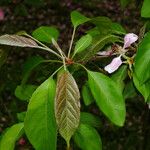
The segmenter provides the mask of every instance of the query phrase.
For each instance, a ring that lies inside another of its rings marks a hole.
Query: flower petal
[[[133,43],[138,40],[138,36],[135,34],[133,33],[129,33],[125,35],[124,40],[124,46],[123,47],[124,49],[128,47]]]
[[[112,73],[118,69],[121,65],[123,63],[121,59],[121,56],[114,58],[110,64],[104,67],[106,68],[104,68],[108,73]]]
[[[101,51],[97,53],[97,55],[106,56],[110,56],[114,53],[113,52],[112,50],[108,50],[106,51]]]

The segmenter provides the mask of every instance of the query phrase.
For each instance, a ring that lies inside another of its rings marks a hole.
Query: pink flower
[[[118,69],[121,65],[123,63],[121,59],[121,55],[118,57],[114,58],[110,64],[104,67],[106,68],[104,68],[108,73],[112,73]]]
[[[114,53],[113,52],[112,50],[108,50],[106,51],[101,51],[97,53],[98,55],[105,56],[110,56]]]
[[[125,55],[126,51],[127,50],[123,50],[128,47],[133,43],[138,40],[138,36],[136,34],[132,33],[129,33],[125,35],[124,40],[124,44],[123,48],[122,48],[118,51],[118,55],[119,54],[121,55],[113,59],[111,63],[108,65],[104,67],[106,68],[104,68],[108,73],[112,73],[118,69],[121,65],[123,63],[121,59],[121,56],[124,55]],[[106,55],[109,51],[108,52],[104,51],[105,52],[101,53]]]
[[[136,34],[132,33],[129,33],[125,35],[124,40],[124,44],[123,49],[127,48],[128,47],[133,43],[138,40],[138,36]]]
[[[4,19],[4,12],[0,7],[0,21],[3,21]]]

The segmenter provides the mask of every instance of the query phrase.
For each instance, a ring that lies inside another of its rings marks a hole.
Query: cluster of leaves
[[[88,65],[98,52],[103,50],[114,43],[122,44],[122,36],[124,36],[125,32],[121,25],[113,22],[107,17],[88,18],[76,11],[71,12],[71,20],[74,28],[70,45],[69,50],[66,55],[64,51],[58,45],[57,40],[59,33],[57,29],[53,27],[42,26],[32,32],[32,37],[25,32],[20,32],[16,35],[4,35],[0,36],[0,44],[13,46],[26,47],[40,49],[47,51],[58,57],[58,59],[50,60],[45,60],[40,57],[34,57],[27,62],[23,78],[21,84],[16,88],[15,95],[20,99],[29,101],[27,112],[23,112],[23,116],[22,122],[12,126],[2,136],[0,144],[0,149],[9,150],[13,150],[15,146],[15,141],[25,133],[27,137],[35,149],[40,150],[56,150],[57,136],[57,131],[66,141],[68,150],[70,149],[70,140],[72,136],[74,141],[77,145],[77,146],[83,150],[98,150],[102,149],[102,144],[100,136],[96,129],[101,124],[100,119],[87,112],[80,112],[80,94],[77,83],[73,76],[75,72],[83,69],[87,75],[85,84],[81,83],[82,88],[82,92],[81,92],[84,103],[87,106],[94,102],[107,118],[114,124],[118,126],[123,126],[125,121],[126,112],[125,105],[125,98],[130,97],[133,93],[129,94],[130,89],[137,89],[143,96],[147,102],[150,101],[150,72],[148,68],[150,64],[150,60],[149,55],[150,51],[150,47],[149,43],[150,39],[150,33],[147,33],[144,38],[140,43],[135,57],[135,61],[132,72],[130,72],[130,76],[132,79],[126,86],[124,80],[128,78],[127,73],[130,70],[124,65],[116,72],[111,76],[106,75],[106,73],[97,69],[91,72],[91,69],[87,69]],[[59,63],[60,65],[50,77],[38,87],[27,84],[28,77],[34,68],[44,62],[48,62]],[[84,35],[75,42],[75,47],[73,43],[78,26],[88,22],[92,27],[90,30],[86,31]],[[55,51],[46,45],[52,43],[56,51]]]

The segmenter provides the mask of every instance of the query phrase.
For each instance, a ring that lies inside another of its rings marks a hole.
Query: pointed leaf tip
[[[58,78],[56,91],[55,106],[55,112],[56,120],[58,127],[59,132],[64,139],[66,140],[67,144],[68,146],[69,144],[70,138],[71,138],[77,128],[79,124],[80,118],[80,101],[79,103],[80,94],[76,83],[72,75],[67,71],[64,71]]]
[[[88,81],[90,89],[93,95],[98,106],[103,113],[115,124],[119,126],[123,126],[125,119],[126,110],[125,109],[125,104],[121,90],[117,84],[111,79],[105,75],[101,73],[96,72],[88,71]]]
[[[80,25],[88,21],[90,21],[90,18],[88,18],[80,13],[81,12],[76,11],[72,11],[71,16],[71,20],[74,27],[75,28]]]

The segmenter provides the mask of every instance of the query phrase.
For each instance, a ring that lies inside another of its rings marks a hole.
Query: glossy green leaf
[[[127,76],[127,66],[125,65],[121,66],[117,71],[117,72],[114,73],[111,77],[111,79],[113,79],[117,84],[122,91],[123,91],[124,87],[125,86],[124,81]]]
[[[87,124],[93,127],[98,128],[102,126],[102,122],[101,122],[99,117],[90,113],[86,112],[81,112],[81,116],[80,121],[81,124]]]
[[[16,142],[21,136],[24,132],[23,128],[24,126],[24,124],[23,123],[19,123],[17,124],[16,124],[9,128],[7,130],[3,135],[0,142],[0,150],[14,150],[15,148],[15,144]]]
[[[77,42],[75,46],[75,48],[73,56],[77,53],[79,53],[86,49],[91,43],[92,41],[92,36],[88,34],[86,35],[81,37]]]
[[[75,28],[80,25],[85,23],[86,22],[90,20],[90,18],[88,18],[77,11],[72,11],[71,14],[71,20],[74,27]]]
[[[102,144],[101,139],[97,131],[92,127],[86,124],[80,124],[80,125],[77,131],[74,136],[74,140],[78,147],[82,149],[80,150],[102,150]]]
[[[15,96],[19,99],[24,101],[28,101],[31,97],[34,91],[36,90],[37,86],[33,85],[28,85],[30,84],[26,85],[21,85],[17,86],[17,87],[15,91]]]
[[[125,119],[125,115],[126,113],[125,108],[125,104],[121,90],[114,81],[105,75],[101,73],[96,72],[88,71],[88,78],[89,86],[95,99],[98,106],[105,115],[115,124],[119,126],[123,126]]]
[[[57,40],[59,35],[59,31],[54,27],[48,26],[42,26],[38,28],[32,32],[32,36],[38,40],[42,42],[51,43],[52,42],[52,38],[55,38],[53,39]]]
[[[17,35],[10,35],[7,34],[0,36],[0,44],[5,45],[16,46],[21,47],[25,47],[38,48],[39,47],[37,43],[34,41],[32,39]]]
[[[134,70],[137,77],[140,83],[141,84],[142,84],[148,80],[150,79],[150,69],[148,69],[150,66],[150,56],[149,58],[150,54],[150,32],[148,32],[145,36],[144,38],[139,45],[137,53],[135,59],[135,70]]]
[[[79,55],[78,54],[76,60],[81,61],[87,61],[91,58],[98,52],[107,44],[113,43],[119,41],[118,37],[110,34],[111,35],[98,35],[94,37],[93,38],[91,45],[88,49]]]
[[[80,94],[76,83],[73,77],[68,71],[64,71],[63,74],[62,72],[58,78],[56,91],[55,108],[55,114],[59,132],[64,139],[66,140],[67,144],[68,148],[69,146],[70,139],[76,130],[79,124],[80,118],[80,101],[79,103]]]
[[[43,83],[39,86],[33,94],[30,100],[27,111],[24,124],[25,124],[25,131],[28,138],[31,143],[36,150],[56,150],[57,133],[56,128],[56,124],[54,112],[54,102],[55,92],[56,86],[54,80],[51,78],[49,78]]]
[[[87,106],[91,104],[93,101],[94,103],[94,99],[90,90],[87,83],[82,87],[82,92],[81,90],[83,100],[85,105]]]
[[[150,10],[149,5],[150,7],[150,1],[148,0],[144,0],[143,5],[141,11],[141,16],[147,18],[149,18],[150,16]]]
[[[135,73],[133,76],[133,80],[134,84],[137,89],[143,96],[145,100],[145,102],[149,101],[150,99],[150,80],[143,84],[140,84],[140,82],[137,77]]]

